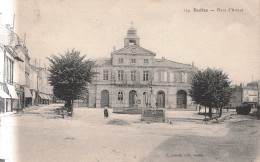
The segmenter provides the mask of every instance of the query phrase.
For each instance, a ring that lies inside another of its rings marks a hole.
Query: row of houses
[[[29,55],[28,50],[25,45],[23,40],[20,39],[18,35],[14,32],[12,27],[10,25],[6,25],[0,24],[0,108],[1,108],[0,112],[3,113],[21,109],[34,105],[43,104],[47,104],[51,102],[53,96],[52,91],[52,87],[48,83],[48,73],[46,68],[40,67],[40,61],[32,60]]]

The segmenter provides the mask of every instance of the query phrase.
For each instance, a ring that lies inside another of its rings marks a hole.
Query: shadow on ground
[[[29,108],[23,110],[16,114],[15,115],[20,117],[28,115],[36,117],[41,117],[47,119],[59,119],[63,118],[61,112],[61,108],[57,108],[43,109],[41,111],[41,106],[37,107]]]
[[[203,161],[227,161],[231,162],[246,161],[256,161],[258,147],[257,143],[260,137],[259,128],[260,121],[249,119],[250,120],[233,121],[228,124],[229,131],[227,135],[223,137],[210,137],[206,135],[204,136],[180,135],[176,135],[168,139],[161,144],[154,150],[151,152],[147,158],[141,161]]]

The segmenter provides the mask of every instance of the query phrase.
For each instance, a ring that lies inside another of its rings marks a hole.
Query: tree
[[[70,52],[69,50],[62,55],[61,54],[58,56],[52,55],[51,58],[47,58],[50,62],[51,64],[49,69],[48,70],[50,73],[49,81],[53,88],[54,95],[60,99],[65,101],[65,107],[67,107],[69,112],[73,115],[73,100],[79,99],[84,91],[86,91],[88,82],[89,83],[91,83],[91,81],[96,72],[93,71],[93,67],[95,66],[95,62],[90,60],[85,60],[86,55],[82,56],[80,56],[80,52],[73,49]]]
[[[191,82],[191,88],[189,91],[189,93],[192,98],[192,100],[199,104],[209,108],[209,116],[211,120],[212,118],[212,108],[220,108],[220,116],[222,112],[222,107],[228,104],[231,96],[231,91],[229,79],[227,74],[223,73],[223,71],[214,69],[207,68],[206,70],[198,70],[196,74],[194,76]]]

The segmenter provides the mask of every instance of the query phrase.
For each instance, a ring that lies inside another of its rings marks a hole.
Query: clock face
[[[135,53],[137,51],[135,50],[137,49],[133,48],[131,49],[132,53]]]

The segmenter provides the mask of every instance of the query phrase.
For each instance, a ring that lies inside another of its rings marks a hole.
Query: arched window
[[[121,101],[123,100],[123,92],[118,92],[118,100]]]

